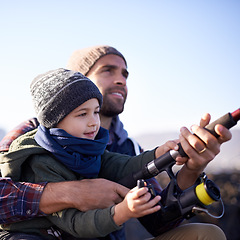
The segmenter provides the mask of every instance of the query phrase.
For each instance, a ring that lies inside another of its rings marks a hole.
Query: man
[[[95,46],[74,51],[67,64],[68,69],[81,72],[94,82],[100,90],[103,96],[103,104],[100,112],[101,126],[109,130],[110,137],[110,141],[107,147],[109,151],[124,153],[130,155],[138,155],[142,149],[133,139],[129,138],[127,132],[123,127],[118,115],[123,112],[128,91],[127,86],[128,71],[127,70],[127,62],[123,55],[116,49],[110,46],[102,45],[104,46]],[[132,219],[125,225],[126,235],[126,239],[143,239],[150,238],[151,236],[136,219]],[[157,191],[161,191],[158,184],[152,178],[151,182]]]
[[[122,124],[117,116],[123,109],[127,94],[126,80],[128,73],[126,69],[127,64],[123,56],[115,49],[108,46],[101,46],[99,51],[99,49],[90,53],[86,51],[87,58],[83,59],[83,69],[74,69],[71,67],[74,70],[80,71],[85,74],[96,83],[102,93],[104,98],[103,101],[108,102],[108,108],[103,107],[101,115],[102,126],[110,130],[111,141],[108,147],[110,151],[122,152],[124,150],[126,154],[132,155],[137,154],[134,150],[134,143],[127,137],[127,133],[123,128]],[[200,140],[196,138],[186,129],[182,129],[181,139],[182,139],[184,147],[187,147],[188,151],[194,155],[195,159],[199,159],[199,166],[195,169],[191,169],[192,159],[184,165],[183,170],[178,175],[180,187],[184,185],[183,189],[191,185],[195,181],[190,181],[198,178],[199,172],[201,172],[209,161],[217,154],[220,144],[230,139],[231,135],[228,130],[218,126],[217,131],[221,136],[218,141],[208,134],[201,128],[209,122],[209,116],[201,120],[200,127],[195,127],[194,131],[203,136],[206,147]],[[205,232],[193,228],[193,232],[196,232],[196,235]],[[178,227],[176,235],[180,231],[184,231],[186,235],[190,233]],[[110,103],[114,103],[113,108],[109,108]],[[102,48],[111,52],[102,52]],[[204,153],[197,153],[204,149]],[[88,72],[83,72],[85,67]],[[215,232],[213,230],[211,227],[211,232]],[[190,141],[192,147],[189,146]],[[214,141],[214,145],[210,143]],[[100,55],[95,55],[99,52]],[[70,61],[68,65],[70,67]]]

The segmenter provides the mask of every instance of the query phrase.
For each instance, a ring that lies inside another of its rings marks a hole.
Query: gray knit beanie
[[[36,77],[32,82],[30,86],[31,93],[33,100],[34,106],[38,121],[47,128],[55,127],[58,123],[72,111],[79,106],[88,100],[93,98],[97,98],[101,107],[102,103],[102,96],[99,90],[95,84],[90,80],[79,72],[75,72],[61,68],[58,69],[49,71]]]
[[[78,71],[85,75],[89,74],[88,73],[97,61],[102,57],[107,55],[112,54],[119,56],[123,59],[127,67],[127,63],[123,55],[116,49],[110,46],[104,45],[100,45],[102,46],[97,46],[81,49],[74,51],[69,60],[67,64],[67,69],[70,69],[74,71]]]

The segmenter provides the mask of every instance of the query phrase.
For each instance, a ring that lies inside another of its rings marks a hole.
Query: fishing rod
[[[177,156],[188,157],[186,153],[184,151],[180,143],[178,144],[179,148],[176,152],[176,150],[171,150],[168,152],[150,162],[146,165],[139,171],[131,174],[122,179],[119,183],[130,188],[134,188],[137,184],[137,180],[142,179],[148,179],[153,177],[157,175],[162,171],[166,171],[171,178],[175,177],[172,171],[172,166],[177,162],[175,161]],[[217,124],[220,124],[224,126],[228,129],[229,129],[236,125],[237,123],[240,119],[240,108],[231,113],[228,113],[224,115],[210,124],[205,127],[206,131],[207,130],[218,139],[219,136],[215,131],[214,129]]]
[[[160,211],[158,211],[152,214],[139,218],[140,223],[154,236],[157,236],[162,233],[162,229],[165,225],[174,221],[180,221],[184,218],[188,219],[194,216],[198,212],[204,212],[210,216],[216,218],[222,217],[224,213],[224,205],[222,201],[220,191],[218,187],[214,182],[207,178],[206,174],[202,173],[196,182],[190,187],[182,191],[177,186],[176,176],[173,175],[172,167],[175,163],[176,157],[179,155],[183,157],[188,157],[184,150],[179,142],[179,151],[171,150],[158,158],[150,162],[139,171],[131,174],[122,179],[119,183],[129,188],[132,188],[136,186],[140,187],[147,186],[152,197],[156,196],[154,188],[151,184],[145,183],[145,180],[153,177],[157,175],[162,171],[166,171],[171,180],[167,188],[167,193],[158,203],[161,207]],[[237,124],[240,119],[240,108],[235,111],[224,115],[204,128],[217,138],[220,136],[213,130],[218,123],[229,129]],[[213,215],[206,209],[211,203],[221,201],[222,207],[222,214],[218,216]]]

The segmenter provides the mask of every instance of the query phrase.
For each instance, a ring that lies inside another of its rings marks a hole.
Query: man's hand
[[[180,188],[184,189],[191,186],[196,180],[199,175],[205,168],[209,162],[211,162],[220,151],[220,147],[222,143],[227,141],[231,139],[231,133],[228,129],[221,125],[216,125],[215,128],[216,133],[219,135],[219,138],[214,137],[213,135],[203,128],[210,122],[210,114],[205,114],[202,118],[200,122],[200,126],[194,124],[191,128],[192,133],[185,127],[181,128],[180,139],[181,144],[185,152],[189,157],[186,161],[183,167],[178,175],[178,183]],[[175,160],[179,163],[183,163],[180,158]]]
[[[83,179],[85,180],[53,183],[48,183],[44,190],[43,194],[41,198],[39,207],[44,213],[49,214],[68,208],[76,208],[82,211],[87,211],[93,209],[102,209],[118,203],[122,201],[129,190],[129,189],[123,186],[111,181],[104,179]]]

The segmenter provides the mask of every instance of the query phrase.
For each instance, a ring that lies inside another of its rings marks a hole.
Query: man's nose
[[[117,85],[126,86],[126,78],[124,76],[120,76],[115,80],[115,84]]]

